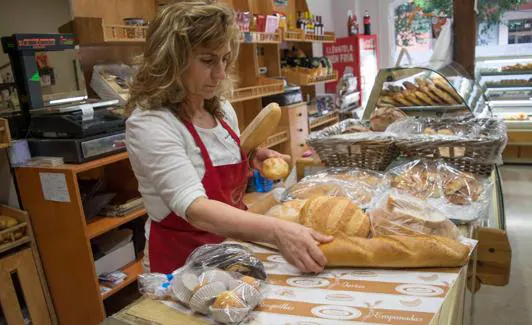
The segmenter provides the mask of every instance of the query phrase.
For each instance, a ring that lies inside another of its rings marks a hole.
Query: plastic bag
[[[489,207],[492,184],[490,178],[463,172],[442,160],[419,159],[411,161],[402,162],[389,169],[387,173],[391,180],[391,187],[401,193],[407,193],[419,199],[424,200],[438,207],[454,220],[470,221],[487,217]]]
[[[389,182],[383,174],[377,172],[355,168],[329,168],[310,176],[305,177],[298,183],[286,190],[281,200],[286,201],[296,199],[305,200],[313,196],[328,196],[347,197],[361,208],[369,208],[374,202],[374,198],[386,188]]]
[[[438,165],[435,161],[423,159],[419,159],[400,164],[389,169],[387,173],[391,180],[391,187],[408,193],[420,199],[439,198],[441,194],[438,182]]]
[[[402,194],[396,191],[392,191],[382,199],[378,207],[369,211],[372,229],[371,236],[400,235],[413,236],[422,234],[441,236],[457,240],[459,236],[458,228],[448,219],[451,216],[443,207],[441,208],[431,202],[419,199],[407,194]]]
[[[275,205],[267,211],[265,215],[292,222],[299,223],[300,216],[300,212],[307,200],[301,200],[297,199]]]
[[[221,244],[217,245],[204,245],[193,251],[182,268],[178,269],[169,275],[154,273],[143,274],[139,276],[139,288],[141,293],[153,299],[165,300],[169,299],[183,304],[194,312],[209,316],[219,323],[240,323],[261,302],[266,276],[262,263],[246,247],[236,244]]]

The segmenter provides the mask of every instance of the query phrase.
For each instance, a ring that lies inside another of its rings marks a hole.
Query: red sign
[[[358,70],[359,63],[357,61],[356,51],[357,51],[356,37],[347,37],[345,38],[338,38],[335,44],[324,44],[324,55],[330,60],[334,70],[338,71],[339,75],[340,80],[346,71],[350,71],[356,75]],[[326,83],[326,93],[336,93],[337,82]]]

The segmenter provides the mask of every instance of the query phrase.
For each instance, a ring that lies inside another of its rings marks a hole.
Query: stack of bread
[[[461,104],[462,100],[454,88],[441,76],[429,78],[416,78],[415,82],[405,81],[402,86],[390,86],[381,92],[381,95],[377,104],[380,107],[404,107],[427,106],[456,105]]]
[[[419,225],[426,216],[422,215],[413,216],[401,211],[397,212],[395,219],[384,220],[385,222],[398,224],[398,219],[406,220],[401,225],[402,231],[383,231],[383,220],[379,219],[376,229],[379,231],[373,234],[370,218],[367,214],[348,198],[344,197],[316,196],[308,199],[299,212],[299,223],[322,233],[336,237],[332,242],[320,246],[328,260],[328,267],[373,267],[396,268],[439,267],[456,267],[466,263],[470,249],[455,239],[456,229],[454,225],[446,220],[436,219],[425,223],[428,230],[418,231]],[[412,208],[413,213],[417,212]]]
[[[19,221],[13,217],[5,215],[0,215],[0,245],[16,241],[24,236],[24,227],[13,231],[7,231],[7,230],[16,226],[19,224]]]
[[[316,174],[306,177],[296,184],[286,190],[283,196],[283,201],[292,200],[306,200],[311,197],[316,196],[324,196],[347,197],[359,206],[363,208],[370,207],[375,197],[384,190],[388,183],[387,178],[382,174],[377,172],[356,168],[330,168]],[[294,205],[298,206],[300,202],[296,201],[295,203],[287,203],[290,205]]]
[[[383,195],[388,183],[387,177],[377,176],[370,172],[359,170],[350,171],[332,169],[321,174],[322,182],[318,182],[319,177],[307,178],[288,190],[284,199],[289,201],[274,206],[266,214],[275,217],[302,224],[315,230],[335,237],[334,241],[320,246],[328,260],[328,266],[411,268],[415,267],[453,267],[462,265],[468,260],[469,248],[458,241],[458,231],[455,225],[447,219],[447,214],[435,208],[424,199],[430,191],[426,189],[422,191],[424,198],[418,199],[406,194]],[[355,184],[368,177],[367,183],[372,184],[375,189],[378,185],[377,180],[384,184],[384,192],[372,192],[369,197],[384,197],[381,204],[375,208],[375,203],[367,206],[368,214],[364,210],[350,195],[349,184]]]

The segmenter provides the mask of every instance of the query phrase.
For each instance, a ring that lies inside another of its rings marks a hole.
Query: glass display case
[[[521,56],[523,57],[501,58],[486,58],[477,60],[476,69],[476,78],[485,91],[487,99],[495,115],[502,117],[507,123],[508,129],[519,129],[532,127],[532,56]]]
[[[481,116],[491,113],[482,87],[475,81],[465,76],[460,67],[452,64],[439,69],[428,67],[403,67],[384,69],[380,70],[369,100],[361,119],[368,120],[377,107],[398,107],[408,115],[419,116],[442,116],[474,115]]]

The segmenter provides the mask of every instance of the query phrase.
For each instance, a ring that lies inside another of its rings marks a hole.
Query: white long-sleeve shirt
[[[191,203],[199,197],[207,197],[201,182],[206,169],[199,148],[185,125],[168,109],[150,110],[136,109],[128,119],[126,123],[126,143],[130,161],[139,184],[138,188],[150,219],[154,221],[161,221],[172,211],[182,218],[186,218],[186,212]],[[195,128],[206,147],[214,166],[233,164],[241,162],[240,148],[219,122],[214,129]],[[239,131],[236,113],[229,102],[223,102],[222,106],[225,116],[224,120],[239,137]]]

